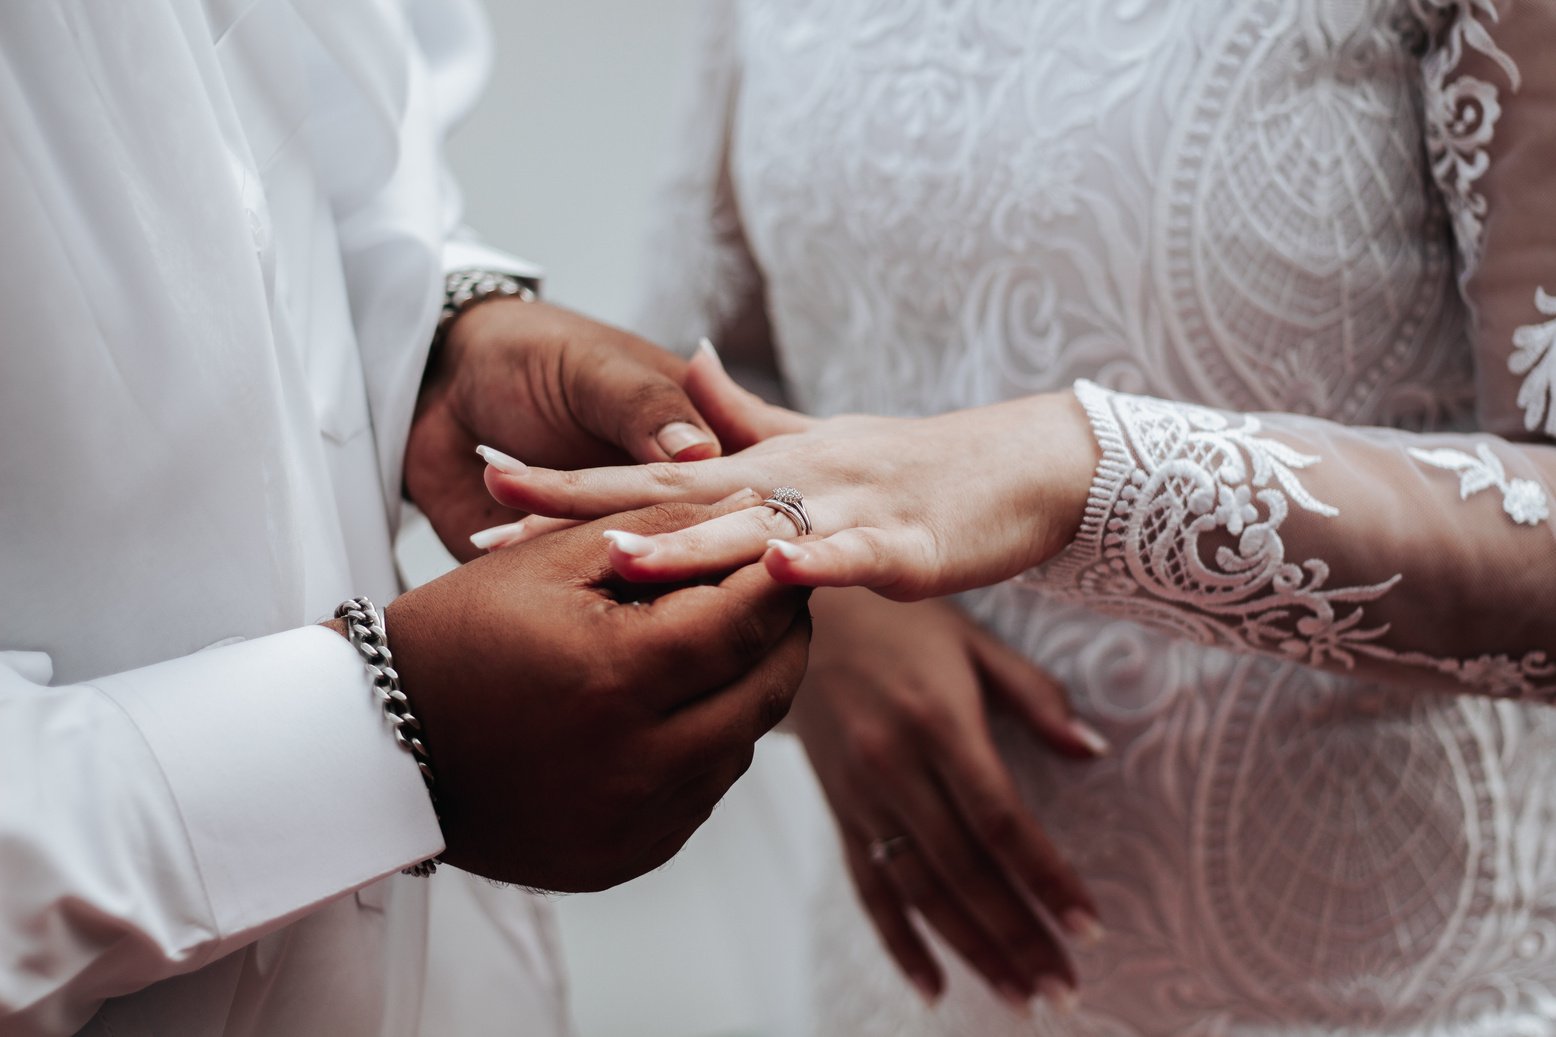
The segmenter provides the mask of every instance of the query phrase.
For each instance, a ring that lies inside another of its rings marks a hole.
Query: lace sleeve
[[[1548,0],[1414,0],[1432,36],[1423,67],[1429,128],[1427,150],[1454,223],[1463,291],[1475,314],[1473,337],[1483,435],[1453,435],[1356,428],[1289,415],[1240,415],[1113,392],[1084,381],[1076,387],[1103,452],[1080,535],[1070,548],[1033,577],[1051,592],[1175,631],[1196,641],[1279,655],[1314,666],[1455,686],[1482,694],[1556,699],[1556,444],[1556,221],[1551,180],[1556,166],[1556,7]]]
[[[634,323],[637,331],[658,342],[689,347],[704,335],[713,339],[728,359],[755,330],[765,342],[766,328],[760,277],[744,236],[729,164],[729,132],[740,79],[736,38],[738,23],[734,0],[705,0],[697,52],[683,107],[684,117],[672,164],[656,193],[654,218],[648,240],[642,296]]]

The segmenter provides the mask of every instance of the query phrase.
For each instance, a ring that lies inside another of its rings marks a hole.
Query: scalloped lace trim
[[[1402,580],[1401,574],[1367,586],[1329,587],[1330,567],[1322,558],[1289,561],[1281,530],[1293,507],[1325,517],[1338,517],[1339,510],[1313,497],[1297,474],[1321,460],[1264,435],[1259,418],[1113,392],[1083,380],[1074,386],[1104,453],[1092,484],[1082,528],[1069,549],[1028,579],[1051,593],[1171,630],[1201,643],[1274,654],[1309,665],[1337,664],[1351,669],[1359,656],[1424,667],[1488,694],[1515,697],[1548,696],[1556,691],[1556,663],[1541,651],[1516,659],[1504,655],[1465,660],[1399,652],[1377,643],[1389,630],[1389,624],[1366,627],[1364,604],[1382,598]],[[1521,522],[1539,508],[1517,479],[1508,481],[1500,463],[1464,456],[1486,474],[1473,477],[1473,491],[1505,483],[1504,507]],[[1450,468],[1449,458],[1433,456],[1426,462]]]

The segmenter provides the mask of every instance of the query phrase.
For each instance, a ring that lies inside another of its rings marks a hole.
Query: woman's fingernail
[[[708,356],[721,368],[723,367],[722,360],[709,337],[702,337],[698,344],[698,351]]]
[[[1082,908],[1071,908],[1062,915],[1062,925],[1077,941],[1083,947],[1090,948],[1100,943],[1107,933],[1096,916],[1089,911]]]
[[[519,521],[500,525],[483,530],[471,535],[469,540],[479,550],[488,551],[515,539],[525,531],[525,520]]]
[[[1097,756],[1107,755],[1111,750],[1111,744],[1097,729],[1084,720],[1078,717],[1072,717],[1069,723],[1072,732],[1076,738],[1088,751]]]
[[[656,441],[662,450],[673,459],[684,452],[699,447],[712,446],[713,440],[708,433],[692,424],[684,422],[673,422],[663,427],[656,436]]]
[[[712,507],[722,507],[731,506],[748,500],[754,503],[760,502],[761,498],[754,489],[747,488],[738,491],[716,502]]]
[[[477,454],[489,465],[506,474],[515,475],[526,471],[528,466],[507,454],[488,446],[482,445],[476,448]]]
[[[914,975],[909,977],[912,984],[928,1008],[934,1009],[937,1005],[939,996],[935,982],[930,977],[923,975]]]
[[[797,562],[803,560],[806,556],[805,550],[796,544],[780,539],[768,539],[767,546],[771,549],[775,550],[787,560],[791,562]]]
[[[1039,979],[1037,986],[1039,996],[1047,1002],[1055,1012],[1062,1016],[1072,1015],[1079,1006],[1079,998],[1075,989],[1063,980],[1051,975],[1045,975]]]
[[[1029,1001],[1029,995],[1007,981],[1002,981],[996,985],[996,990],[1012,1011],[1024,1018],[1031,1018],[1033,1013]]]
[[[655,550],[655,546],[650,539],[630,532],[618,530],[606,530],[602,535],[608,540],[622,553],[635,558],[642,558],[648,556]]]

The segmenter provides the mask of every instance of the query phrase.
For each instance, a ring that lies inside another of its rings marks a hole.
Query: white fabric
[[[428,974],[461,962],[427,959],[428,883],[389,874],[440,849],[440,835],[414,764],[395,747],[350,645],[312,624],[353,593],[385,603],[399,590],[390,549],[400,494],[401,451],[439,301],[443,245],[458,211],[437,157],[442,133],[480,84],[484,41],[478,13],[463,0],[21,1],[0,8],[0,328],[0,714],[9,735],[0,777],[0,1034],[154,1035],[355,1035],[470,1032],[458,1013],[421,1017]],[[512,983],[488,994],[522,1033],[563,1033],[555,973],[512,954]],[[516,891],[493,921],[544,942],[536,907]],[[470,879],[438,875],[456,898]]]
[[[1371,559],[1349,523],[1431,531],[1411,558],[1428,596],[1399,587],[1359,604],[1428,618],[1394,629],[1425,654],[1439,635],[1460,645],[1504,638],[1525,652],[1549,623],[1551,529],[1526,486],[1515,502],[1488,486],[1463,501],[1460,477],[1408,450],[1494,451],[1509,489],[1518,478],[1548,494],[1550,449],[1451,433],[1481,426],[1505,435],[1526,427],[1504,357],[1515,348],[1543,356],[1533,282],[1476,336],[1456,286],[1452,227],[1481,223],[1444,210],[1431,166],[1444,145],[1469,156],[1467,117],[1428,135],[1429,75],[1453,37],[1415,17],[1428,6],[1496,28],[1495,12],[1549,10],[1538,0],[1159,0],[1155,2],[735,0],[713,4],[699,138],[668,200],[647,331],[676,341],[725,330],[755,297],[766,306],[792,397],[814,412],[932,413],[1096,380],[1127,410],[1146,396],[1216,407],[1222,426],[1283,445],[1285,467],[1318,510],[1300,507],[1285,483],[1292,561],[1343,553],[1350,575],[1327,586],[1371,588],[1412,572],[1391,553]],[[854,1037],[1034,1033],[1091,1037],[1539,1037],[1556,1032],[1556,718],[1546,707],[1444,695],[1307,668],[1307,643],[1286,660],[1235,649],[1270,645],[1194,644],[1184,612],[1147,595],[1139,609],[1172,635],[1009,585],[966,597],[972,612],[1067,683],[1080,710],[1114,742],[1112,758],[1083,766],[1060,763],[1007,726],[998,733],[1034,811],[1097,894],[1110,937],[1079,960],[1084,1006],[1077,1019],[1020,1022],[959,968],[942,1009],[927,1014],[880,950],[835,859],[811,901],[818,1034]],[[1471,608],[1431,596],[1432,577],[1485,536],[1486,578],[1450,584],[1476,593]],[[1509,28],[1498,47],[1525,52],[1524,71],[1549,68],[1549,40]],[[1184,428],[1213,412],[1160,404]],[[1140,581],[1127,574],[1105,589],[1138,601]],[[1246,514],[1231,479],[1225,517]],[[1440,534],[1474,522],[1477,540]]]

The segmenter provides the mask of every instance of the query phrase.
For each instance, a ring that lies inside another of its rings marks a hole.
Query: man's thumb
[[[635,364],[617,367],[595,386],[595,405],[591,408],[595,433],[615,443],[637,462],[692,461],[720,456],[722,451],[718,440],[680,385],[670,377]]]

